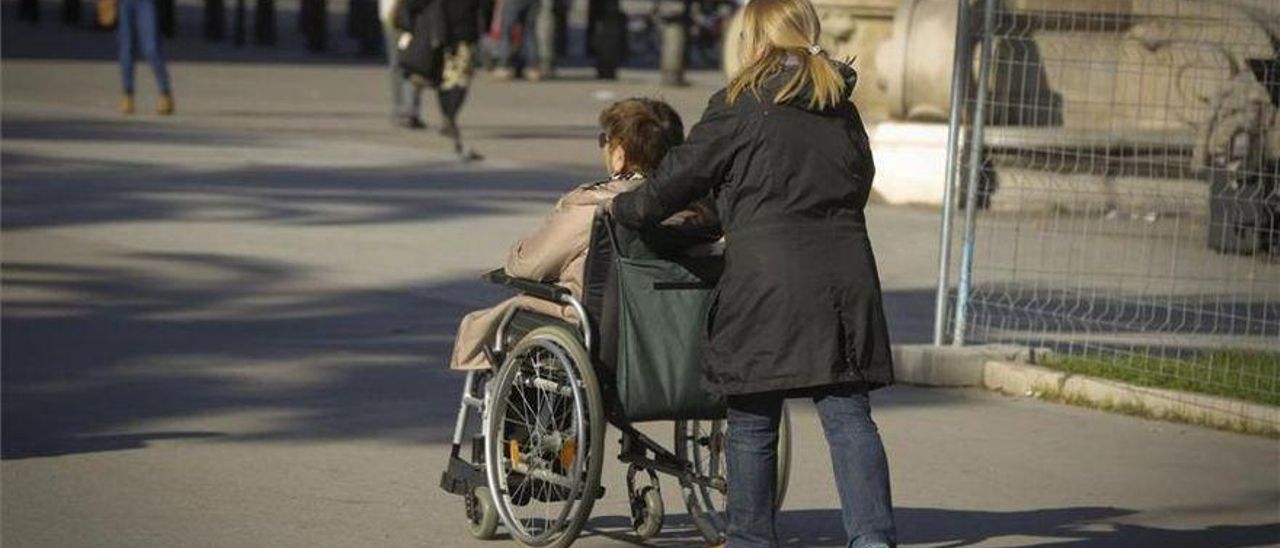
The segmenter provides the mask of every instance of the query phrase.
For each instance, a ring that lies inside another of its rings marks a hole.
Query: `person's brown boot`
[[[130,93],[124,93],[119,103],[119,110],[122,114],[129,115],[133,114],[135,111],[135,104],[133,95]]]
[[[173,96],[168,93],[160,94],[157,104],[156,110],[157,114],[165,116],[174,114],[175,106]]]

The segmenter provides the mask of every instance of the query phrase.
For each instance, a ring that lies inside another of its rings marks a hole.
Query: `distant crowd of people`
[[[572,0],[349,0],[345,33],[356,39],[358,55],[376,55],[384,51],[388,61],[391,121],[397,127],[419,130],[428,127],[422,113],[422,93],[427,87],[435,90],[442,117],[438,132],[454,141],[456,151],[467,160],[480,157],[462,144],[458,121],[475,71],[482,68],[493,80],[543,80],[555,77],[559,60],[568,54],[568,16]],[[150,65],[158,90],[155,113],[172,116],[177,106],[161,40],[177,33],[175,0],[87,0],[96,12],[96,27],[116,30],[121,83],[119,110],[128,116],[137,112],[135,66],[139,56]],[[626,53],[626,19],[617,0],[588,0],[588,22],[583,54],[595,58],[598,77],[613,78]],[[234,43],[244,44],[251,23],[254,43],[273,44],[276,38],[275,0],[256,0],[252,18],[246,18],[244,3],[237,3],[234,21]],[[308,49],[319,52],[327,49],[328,17],[325,0],[301,0],[297,23]],[[226,0],[204,0],[204,38],[211,40],[225,39]],[[35,22],[41,17],[39,0],[19,0],[19,18]],[[63,23],[80,24],[81,0],[63,0]]]
[[[525,79],[535,81],[555,77],[558,59],[568,52],[567,18],[571,0],[349,0],[346,32],[357,40],[359,55],[385,53],[388,60],[392,124],[409,129],[427,128],[421,109],[423,88],[435,88],[442,116],[439,133],[455,140],[459,153],[470,158],[479,156],[462,146],[457,121],[477,66],[485,69],[494,80]],[[176,103],[162,45],[162,36],[173,36],[177,29],[174,0],[90,0],[96,12],[96,26],[116,30],[121,82],[120,111],[125,114],[136,113],[135,63],[140,56],[150,65],[159,93],[154,112],[163,116],[175,113]],[[297,20],[309,50],[324,50],[327,27],[324,0],[302,0]],[[615,0],[590,0],[593,24],[588,27],[587,55],[598,55],[612,47],[592,38],[597,22],[610,21],[617,27],[606,35],[625,33],[625,20]],[[257,0],[253,20],[255,42],[266,45],[275,41],[274,0]],[[206,0],[204,38],[219,41],[225,36],[225,0]],[[34,0],[19,0],[19,18],[35,22],[40,19],[40,4]],[[79,24],[81,0],[64,0],[63,22]],[[235,42],[244,43],[248,25],[242,12],[235,17]],[[613,69],[600,71],[602,77],[613,77]],[[615,64],[623,56],[617,52],[609,56]]]
[[[535,81],[555,77],[558,59],[567,49],[567,18],[570,0],[378,0],[378,10],[388,61],[392,124],[409,129],[423,129],[428,126],[422,115],[422,92],[426,87],[435,89],[442,117],[439,132],[454,141],[456,151],[464,160],[478,159],[479,155],[463,145],[457,121],[477,67],[484,67],[495,80],[508,80],[519,78]]]

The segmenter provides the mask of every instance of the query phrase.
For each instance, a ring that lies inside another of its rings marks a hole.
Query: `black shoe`
[[[416,116],[396,116],[398,117],[393,117],[392,122],[395,126],[408,129],[419,130],[425,129],[427,126],[425,122],[420,118]]]

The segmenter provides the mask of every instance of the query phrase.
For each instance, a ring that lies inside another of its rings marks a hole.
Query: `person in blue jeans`
[[[515,67],[522,62],[527,67],[524,71],[525,77],[530,80],[541,80],[545,75],[537,35],[540,15],[543,3],[551,0],[499,0],[499,33],[493,51],[493,57],[497,65],[491,75],[497,80],[508,80],[514,78],[516,74]],[[522,26],[520,44],[514,44],[514,30],[517,23]]]
[[[818,42],[821,32],[818,15],[809,0],[750,0],[742,11],[742,65],[727,87],[712,96],[702,116],[682,145],[672,148],[644,186],[615,197],[609,205],[620,225],[646,230],[692,202],[713,195],[723,230],[725,266],[707,314],[703,388],[726,398],[728,429],[725,457],[727,470],[727,543],[730,548],[776,547],[774,495],[779,419],[784,398],[813,398],[823,423],[850,548],[891,547],[897,543],[886,451],[871,413],[870,391],[893,384],[893,362],[878,273],[864,211],[872,186],[874,167],[869,140],[852,96],[858,74],[849,64],[830,59]]]
[[[161,49],[156,6],[156,0],[120,0],[119,7],[117,32],[123,93],[120,105],[121,113],[132,114],[135,109],[134,93],[135,89],[134,67],[135,57],[139,50],[150,63],[160,94],[157,104],[157,113],[161,115],[173,115],[175,106],[168,73]]]
[[[801,394],[811,397],[816,406],[828,444],[842,510],[843,525],[851,540],[849,546],[855,548],[890,546],[895,539],[887,459],[877,427],[871,417],[870,400],[866,389],[854,385],[842,385],[807,391],[758,393],[728,397],[729,432],[725,454],[731,493],[727,498],[730,547],[776,546],[774,495],[775,489],[776,451],[783,399]]]

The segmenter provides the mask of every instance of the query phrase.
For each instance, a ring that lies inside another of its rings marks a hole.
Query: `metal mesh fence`
[[[1280,404],[1280,115],[1280,1],[1208,0],[978,0],[967,15],[974,57],[961,60],[962,72],[973,75],[959,104],[964,122],[953,152],[958,159],[955,207],[976,206],[959,214],[956,243],[965,255],[948,327],[956,342],[1000,342],[1052,348],[1056,355],[1123,376],[1157,378],[1161,383]]]

